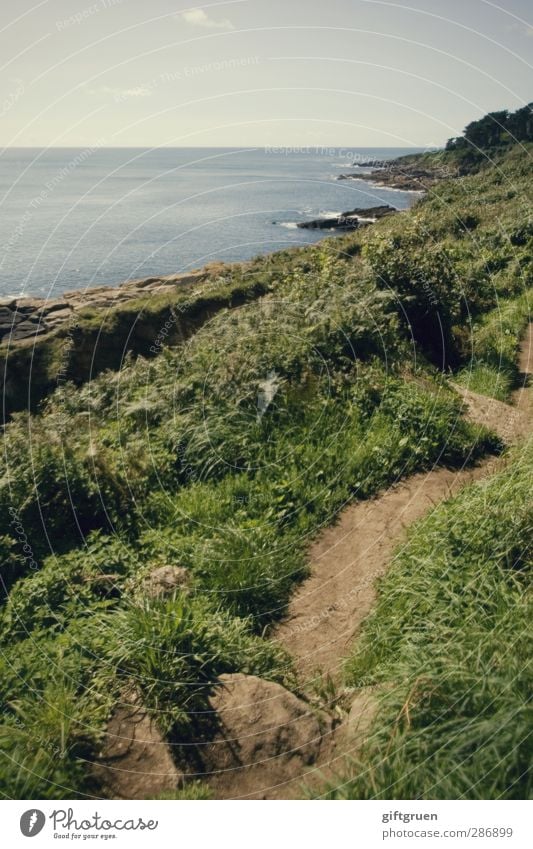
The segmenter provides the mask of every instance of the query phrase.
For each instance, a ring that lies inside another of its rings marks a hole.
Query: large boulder
[[[287,798],[300,795],[307,765],[310,772],[319,754],[322,731],[318,717],[308,704],[279,684],[241,673],[221,676],[215,693],[209,702],[216,715],[218,730],[214,739],[203,747],[202,759],[206,777],[216,798]]]
[[[166,792],[178,790],[183,784],[183,776],[174,763],[169,745],[162,736],[156,724],[146,711],[136,693],[125,693],[110,718],[101,750],[92,770],[94,777],[99,785],[102,797],[112,799],[153,799]]]

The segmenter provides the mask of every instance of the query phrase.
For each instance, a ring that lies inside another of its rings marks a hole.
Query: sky
[[[274,146],[289,147],[324,146],[370,147],[441,146],[449,136],[459,135],[467,122],[498,108],[515,109],[533,100],[533,5],[530,0],[409,0],[230,0],[199,5],[159,0],[2,0],[0,11],[0,145],[40,147]]]

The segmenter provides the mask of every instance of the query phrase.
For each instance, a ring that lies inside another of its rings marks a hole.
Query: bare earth
[[[294,656],[304,687],[317,668],[335,678],[361,624],[373,605],[375,598],[375,581],[390,565],[406,528],[440,502],[454,494],[465,485],[494,471],[500,461],[489,457],[474,467],[457,470],[436,468],[427,473],[417,474],[369,501],[354,503],[342,512],[337,523],[323,532],[310,548],[311,574],[292,597],[286,618],[276,631],[275,638]],[[500,434],[507,444],[525,436],[530,425],[529,405],[530,401],[526,378],[533,364],[533,325],[530,325],[520,353],[520,370],[524,377],[524,387],[515,393],[514,407],[457,387],[464,399],[468,417],[474,422],[488,427]]]
[[[247,675],[224,676],[210,706],[221,722],[219,735],[200,752],[202,768],[175,770],[169,747],[143,720],[134,747],[121,714],[111,723],[99,767],[106,766],[107,798],[149,798],[195,777],[209,781],[215,798],[278,799],[302,798],[303,785],[317,788],[340,769],[346,756],[358,749],[375,712],[376,702],[372,688],[359,692],[341,721],[314,708],[311,700],[297,697],[278,685]],[[375,580],[388,569],[405,536],[404,529],[467,484],[493,473],[508,460],[491,457],[469,468],[454,471],[440,468],[412,476],[371,500],[350,505],[340,515],[336,524],[323,531],[310,548],[311,575],[293,595],[285,617],[272,636],[292,654],[299,676],[301,692],[311,696],[318,683],[329,679],[339,683],[341,666],[376,598]],[[527,389],[533,364],[533,325],[529,327],[519,355],[523,386],[516,393],[511,406],[457,387],[464,400],[467,415],[474,423],[494,429],[509,445],[525,437],[531,431],[532,393]]]

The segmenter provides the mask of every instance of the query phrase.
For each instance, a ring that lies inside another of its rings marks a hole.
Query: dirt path
[[[437,468],[425,474],[418,474],[396,485],[370,501],[353,504],[342,512],[337,523],[324,531],[310,548],[311,574],[291,599],[285,619],[273,635],[294,657],[302,689],[310,691],[325,673],[338,682],[343,663],[364,620],[373,606],[376,598],[375,580],[389,568],[405,534],[405,529],[439,503],[459,491],[463,486],[495,472],[507,460],[490,457],[473,467],[454,471]],[[297,775],[280,770],[279,783],[260,794],[259,798],[290,798],[299,796],[303,784],[316,785],[333,776],[348,754],[358,747],[376,709],[372,692],[358,694],[342,724],[330,728],[323,734],[320,754],[314,765]],[[520,351],[520,389],[515,392],[512,406],[457,387],[464,400],[467,414],[473,422],[494,429],[509,444],[524,438],[530,432],[533,407],[532,393],[529,388],[533,364],[533,324],[530,324]]]
[[[121,706],[112,721],[98,768],[104,767],[108,798],[145,798],[194,778],[207,780],[216,799],[301,799],[303,785],[319,788],[341,770],[346,756],[358,749],[375,712],[376,698],[371,688],[353,697],[349,713],[334,721],[332,710],[321,710],[277,684],[247,675],[224,675],[210,706],[220,721],[220,733],[213,740],[199,745],[199,765],[189,765],[178,775],[167,742],[155,734],[144,713],[131,715],[131,705]],[[376,601],[375,580],[388,569],[405,536],[404,529],[467,484],[495,472],[507,459],[491,457],[470,468],[455,471],[439,468],[411,477],[371,500],[350,505],[340,515],[337,522],[320,535],[310,549],[311,575],[291,598],[285,619],[272,635],[294,658],[302,691],[312,695],[327,676],[340,683],[343,660],[348,655],[362,623]],[[509,443],[522,439],[531,431],[532,393],[528,388],[533,365],[533,323],[520,349],[521,389],[515,393],[513,407],[457,387],[463,398],[467,414],[474,423],[494,429]]]
[[[296,699],[297,705],[287,705],[287,690],[282,697],[268,683],[242,676],[219,693],[216,709],[224,720],[225,736],[209,747],[211,761],[205,775],[217,799],[301,799],[303,785],[319,792],[325,781],[342,772],[345,758],[359,748],[374,715],[377,703],[371,687],[353,696],[347,713],[334,719],[333,699],[327,695],[327,677],[340,684],[342,665],[376,599],[376,579],[388,569],[405,536],[405,528],[469,483],[492,474],[508,460],[491,456],[472,467],[456,470],[438,468],[409,478],[371,500],[350,505],[340,515],[336,523],[322,532],[310,549],[311,575],[291,598],[285,619],[271,636],[290,652],[297,668],[301,690],[312,697],[322,687],[321,703],[330,709],[317,714],[310,703]],[[533,328],[532,324],[521,347],[520,366],[523,388],[515,393],[512,406],[457,387],[464,400],[465,412],[473,422],[497,431],[508,444],[523,438],[531,428],[531,392],[526,390],[533,364]]]

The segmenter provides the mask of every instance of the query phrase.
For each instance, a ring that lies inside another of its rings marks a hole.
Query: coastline
[[[165,345],[181,344],[220,310],[234,308],[267,293],[271,288],[268,269],[320,244],[323,238],[310,245],[296,245],[238,262],[212,262],[191,271],[125,281],[116,285],[69,291],[57,298],[12,297],[0,299],[0,367],[3,373],[4,390],[3,421],[19,410],[36,411],[40,402],[57,387],[68,380],[80,385],[107,369],[120,369],[127,354],[152,357]],[[362,209],[350,210],[334,218],[318,219],[300,223],[301,227],[324,230],[324,239],[337,239],[350,232],[376,225],[384,217],[401,212],[393,207],[372,207],[365,211],[381,210],[381,214],[364,218]],[[163,327],[164,333],[163,344],[154,347],[154,341],[161,337]],[[392,183],[393,168],[389,167],[386,172]]]

